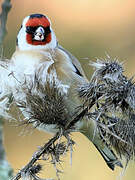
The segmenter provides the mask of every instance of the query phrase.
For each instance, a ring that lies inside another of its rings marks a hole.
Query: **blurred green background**
[[[135,63],[134,59],[135,55],[135,0],[36,0],[38,1],[30,0],[11,0],[12,8],[8,16],[8,20],[7,25],[8,35],[6,36],[3,48],[3,56],[10,58],[15,49],[16,36],[24,17],[33,13],[42,13],[46,15],[51,19],[53,28],[60,44],[67,49],[79,59],[86,73],[88,78],[90,78],[93,69],[89,66],[88,67],[89,61],[93,61],[97,58],[104,58],[107,52],[110,56],[115,57],[124,62],[126,73],[129,77],[134,75]],[[71,180],[75,179],[80,180],[113,180],[122,178],[124,180],[135,180],[135,163],[131,161],[124,175],[121,169],[118,168],[113,172],[107,167],[102,158],[91,143],[84,137],[78,133],[74,133],[73,138],[76,142],[76,144],[73,155],[73,163],[71,167],[69,161],[70,160],[69,156],[64,157],[64,162],[62,166],[64,172],[61,176],[61,180]],[[6,123],[4,128],[5,136],[4,140],[8,159],[15,171],[16,172],[28,162],[34,151],[51,137],[49,134],[35,130],[25,129],[22,127],[17,127],[13,123]],[[47,177],[55,177],[55,170],[48,164],[44,164],[45,171],[42,173]],[[0,5],[1,7],[2,0],[0,0]]]

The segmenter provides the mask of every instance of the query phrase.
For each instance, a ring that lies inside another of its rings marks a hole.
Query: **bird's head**
[[[57,42],[56,37],[51,27],[51,23],[49,19],[45,15],[39,14],[33,14],[24,18],[23,22],[17,37],[17,43],[19,50],[30,50],[43,49],[47,49],[51,48],[52,49],[56,47]]]

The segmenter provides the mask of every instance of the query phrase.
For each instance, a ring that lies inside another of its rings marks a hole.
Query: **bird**
[[[26,99],[23,93],[18,94],[19,88],[25,84],[25,81],[29,79],[30,84],[33,79],[35,74],[35,70],[38,69],[39,73],[42,72],[41,74],[42,84],[45,84],[48,76],[51,78],[52,76],[57,81],[55,85],[60,91],[60,95],[63,97],[66,104],[67,111],[69,112],[69,119],[76,111],[77,107],[81,105],[81,101],[77,95],[76,91],[77,87],[83,84],[88,82],[84,72],[79,61],[69,52],[62,47],[58,42],[55,34],[52,28],[50,19],[46,15],[40,14],[32,14],[24,18],[20,29],[17,36],[16,45],[16,49],[12,56],[5,74],[7,82],[5,86],[3,81],[3,87],[9,86],[6,89],[7,95],[12,94],[17,102],[21,99]],[[87,118],[83,118],[74,124],[75,130],[80,132],[84,135],[92,142],[103,158],[110,169],[114,170],[115,165],[122,167],[121,163],[114,153],[102,139],[96,129],[96,122],[93,120],[89,120],[89,122]],[[41,130],[48,131],[51,133],[56,133],[58,130],[55,125],[55,121],[54,119],[52,125],[46,124],[40,127]],[[55,96],[55,94],[50,98],[49,102],[51,102],[51,98]],[[64,122],[59,122],[62,124]]]

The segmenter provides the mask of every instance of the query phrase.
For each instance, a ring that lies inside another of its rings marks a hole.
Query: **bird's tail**
[[[80,129],[80,130],[82,133],[83,134],[92,142],[100,153],[103,158],[110,169],[114,170],[115,166],[118,166],[122,168],[123,167],[121,162],[119,160],[115,154],[110,148],[110,146],[109,148],[105,142],[104,143],[100,136],[98,130],[95,130],[95,122],[93,121],[89,121],[89,123],[85,123],[85,119],[84,121],[81,122],[84,122]]]
[[[107,145],[103,146],[105,147],[101,149],[102,148],[100,148],[95,144],[94,144],[97,149],[100,153],[103,158],[110,169],[113,170],[115,169],[115,166],[119,166],[119,167],[123,168],[123,165],[122,164],[118,159],[112,150],[107,147]]]

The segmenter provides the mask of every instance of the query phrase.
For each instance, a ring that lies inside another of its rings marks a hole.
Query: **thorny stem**
[[[65,137],[68,141],[68,145],[67,146],[69,145],[70,147],[70,163],[72,166],[72,155],[73,149],[72,145],[74,145],[76,143],[72,140],[71,140],[68,134],[65,134]],[[67,149],[69,147],[65,148]],[[67,150],[65,150],[65,151],[66,151]]]
[[[5,153],[3,145],[3,140],[2,127],[3,124],[1,118],[0,120],[0,161],[2,161],[4,159]]]
[[[98,95],[97,98],[98,99],[93,99],[92,101],[89,105],[89,107],[87,107],[80,112],[68,125],[67,123],[66,129],[70,129],[70,128],[74,127],[75,124],[79,121],[87,114],[88,110],[92,108],[95,103],[100,97],[102,95]]]
[[[99,126],[106,130],[106,132],[114,137],[124,143],[129,145],[130,146],[132,145],[126,141],[114,133],[110,131],[108,127],[107,126],[103,124],[98,122],[98,126]]]
[[[24,173],[28,172],[28,171],[34,164],[47,150],[50,146],[56,142],[56,139],[57,141],[60,137],[62,135],[58,132],[55,136],[48,141],[43,147],[39,149],[40,150],[36,152],[28,164],[16,174],[17,175],[10,180],[19,180],[21,177],[21,175],[24,171]]]
[[[2,5],[2,11],[0,15],[0,24],[1,22],[0,31],[0,46],[1,46],[5,37],[7,33],[6,27],[7,17],[9,12],[11,8],[11,5],[10,0],[5,0]]]
[[[88,108],[85,108],[82,112],[77,115],[68,125],[67,123],[66,129],[70,129],[71,128],[81,119],[82,119],[88,110]]]
[[[37,152],[35,154],[27,165],[16,174],[16,176],[15,176],[10,180],[19,180],[21,178],[21,174],[24,172],[25,173],[29,171],[29,170],[40,157],[46,152],[48,148],[52,146],[52,143],[53,145],[56,141],[57,140],[62,136],[64,135],[65,136],[68,141],[68,143],[73,144],[71,143],[75,144],[74,143],[73,141],[72,143],[68,135],[69,134],[64,133],[66,134],[64,134],[60,131],[51,139]],[[66,129],[67,131],[75,125],[75,123],[76,123],[85,115],[88,110],[88,108],[86,108],[73,119],[73,121],[72,121],[67,125]],[[71,159],[72,157],[72,145],[70,145],[71,155]],[[92,107],[95,101],[91,103],[91,107]],[[57,176],[59,180],[59,176],[57,175]],[[56,171],[56,175],[57,173]]]
[[[9,180],[7,179],[11,178],[13,171],[8,162],[6,159],[4,146],[3,145],[3,122],[1,117],[0,120],[0,179],[5,180]],[[7,16],[9,11],[10,11],[11,7],[10,0],[5,0],[2,5],[2,11],[0,15],[0,53],[1,51],[1,50],[4,38],[5,38],[7,32],[6,29]]]
[[[3,143],[3,122],[1,118],[0,119],[0,179],[5,180],[9,180],[11,178],[13,171],[8,162],[6,159],[5,151]]]

